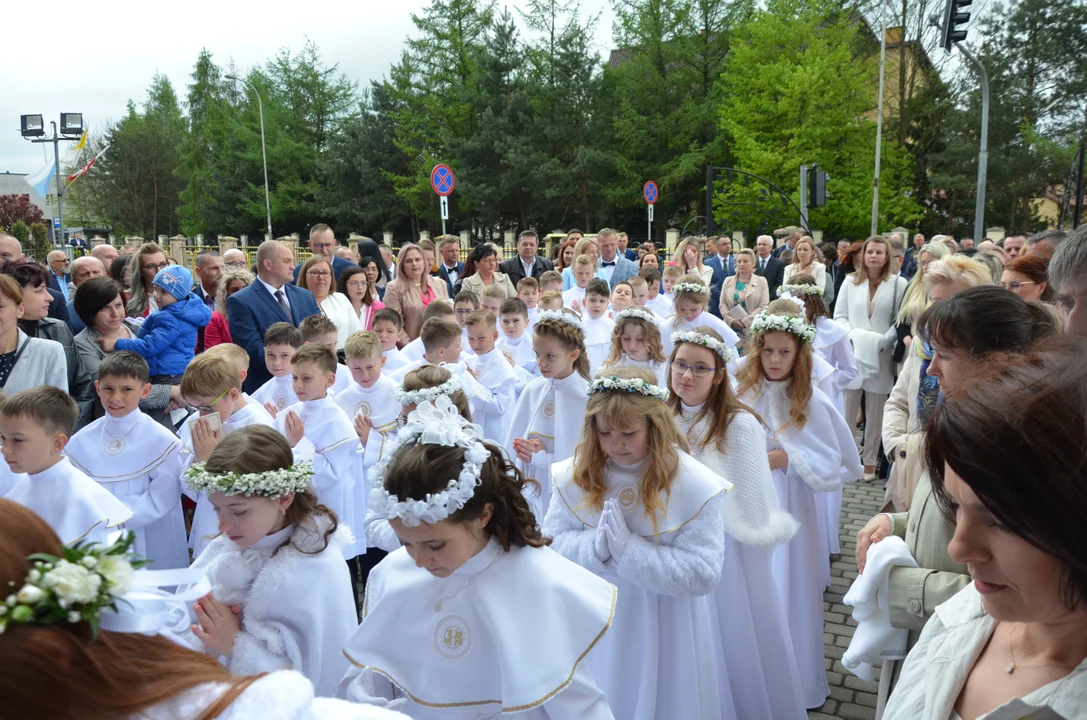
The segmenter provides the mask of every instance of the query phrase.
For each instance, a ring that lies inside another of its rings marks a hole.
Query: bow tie
[[[615,261],[601,261],[602,263],[602,267],[613,267],[617,264],[616,263]]]

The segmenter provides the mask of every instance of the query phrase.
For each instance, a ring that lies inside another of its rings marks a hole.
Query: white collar
[[[262,279],[261,277],[257,276],[257,280],[266,288],[268,292],[275,296],[278,292],[282,291],[286,295],[285,285],[279,288],[276,288],[267,282]]]
[[[268,554],[272,552],[286,541],[294,531],[295,525],[289,523],[286,527],[274,533],[265,536],[248,548],[242,550],[253,549]]]
[[[137,409],[120,418],[115,418],[107,413],[104,417],[104,426],[107,432],[113,435],[121,435],[126,434],[132,430],[140,421],[141,417],[141,412]]]
[[[61,460],[49,468],[36,474],[28,474],[28,477],[35,483],[43,483],[63,481],[74,469],[66,456],[61,456]]]
[[[484,547],[475,555],[470,558],[452,573],[461,576],[476,575],[488,568],[498,555],[503,552],[501,547],[497,540],[492,537]]]

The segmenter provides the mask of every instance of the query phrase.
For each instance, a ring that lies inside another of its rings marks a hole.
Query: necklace
[[[448,596],[443,596],[439,592],[439,597],[434,607],[436,613],[441,611],[442,605],[445,600],[451,599],[456,596],[478,577],[493,565],[502,554],[501,549],[486,567],[467,581],[455,592]]]
[[[1010,631],[1009,636],[1009,653],[1011,658],[1011,662],[1005,669],[1006,674],[1012,674],[1018,667],[1015,661],[1013,644],[1012,642],[1017,626]],[[1078,663],[1072,665],[1056,663],[1027,666],[1024,669],[1029,669],[1051,667],[1056,667],[1064,669],[1071,669],[1077,667]]]

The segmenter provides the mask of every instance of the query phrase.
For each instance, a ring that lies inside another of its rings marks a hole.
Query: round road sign
[[[431,181],[434,191],[440,196],[448,196],[452,194],[455,186],[455,178],[451,169],[446,164],[439,164],[434,167],[431,174]]]

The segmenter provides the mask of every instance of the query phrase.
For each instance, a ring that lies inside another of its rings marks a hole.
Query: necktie
[[[613,267],[617,264],[616,263],[615,261],[601,261],[602,263],[602,267]]]
[[[294,319],[289,306],[286,301],[286,300],[283,290],[276,290],[275,296],[281,308],[287,316],[289,322],[294,323]]]

